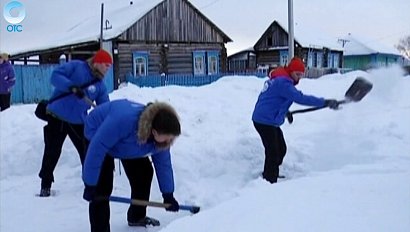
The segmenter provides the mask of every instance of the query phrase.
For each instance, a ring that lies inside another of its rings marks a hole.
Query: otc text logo
[[[6,27],[7,32],[22,32],[23,28],[23,27],[20,23],[25,19],[26,15],[25,9],[23,4],[17,1],[11,1],[4,6],[3,11],[3,15],[5,19],[9,23]]]

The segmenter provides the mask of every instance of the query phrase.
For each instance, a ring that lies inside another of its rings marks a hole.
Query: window
[[[273,40],[272,36],[268,36],[267,39],[267,45],[268,47],[272,47],[273,45]]]
[[[332,55],[329,51],[329,53],[327,53],[327,66],[325,67],[332,68],[333,68],[332,64],[333,66],[332,59]]]
[[[285,66],[288,62],[288,51],[280,51],[280,64],[281,66]]]
[[[281,59],[280,64],[281,66],[285,66],[286,65],[288,60],[288,56],[286,55],[281,55]]]
[[[208,75],[216,74],[217,72],[217,57],[213,56],[209,57],[208,58]]]
[[[208,75],[212,75],[220,73],[219,72],[219,53],[217,52],[208,52]]]
[[[317,52],[316,54],[317,60],[316,58],[317,62],[316,65],[317,68],[321,68],[322,67],[323,59],[322,61],[323,55],[323,53],[321,52]]]
[[[193,54],[193,69],[194,75],[207,75],[205,74],[211,75],[218,74],[219,72],[219,51],[194,51]],[[235,61],[234,63],[236,65],[237,65]]]
[[[148,63],[148,53],[146,52],[133,52],[133,71],[134,77],[145,76],[149,73],[147,73]]]
[[[193,67],[194,75],[205,75],[205,52],[200,51],[198,52],[194,52],[193,57]]]
[[[310,68],[311,67],[313,67],[313,54],[314,53],[310,52],[308,54],[308,62],[307,66]]]
[[[339,66],[339,54],[332,54],[333,56],[333,66],[334,68],[338,68]]]

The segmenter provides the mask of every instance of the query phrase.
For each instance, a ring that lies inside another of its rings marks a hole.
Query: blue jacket
[[[51,83],[54,87],[54,91],[52,95],[51,99],[70,91],[69,88],[73,86],[81,86],[91,82],[96,78],[93,74],[92,70],[86,61],[73,60],[58,67],[54,70],[51,76]],[[47,110],[62,120],[66,121],[73,124],[83,124],[85,116],[87,115],[87,110],[90,109],[90,105],[83,99],[78,98],[73,94],[63,97],[52,102],[48,105]],[[103,81],[99,81],[83,89],[86,96],[92,101],[96,101],[97,105],[109,101],[107,89]]]
[[[15,73],[13,67],[9,61],[4,61],[4,62],[0,64],[0,94],[9,94],[11,89],[14,86],[15,82]]]
[[[292,103],[295,102],[299,104],[310,106],[324,106],[325,102],[324,98],[320,98],[313,96],[305,95],[300,91],[296,89],[290,77],[282,76],[269,80],[267,80],[264,84],[263,90],[260,94],[256,103],[252,118],[253,121],[262,124],[278,127],[284,123],[285,117]]]
[[[86,117],[85,124],[85,137],[91,141],[87,153],[83,170],[83,180],[85,184],[92,186],[97,185],[98,180],[103,162],[106,155],[109,155],[115,158],[126,159],[132,159],[151,156],[157,177],[160,189],[162,193],[170,193],[174,192],[174,184],[173,171],[171,161],[170,150],[157,150],[153,139],[149,139],[146,143],[141,143],[137,137],[138,125],[141,113],[146,109],[144,105],[123,99],[105,103],[97,107]]]

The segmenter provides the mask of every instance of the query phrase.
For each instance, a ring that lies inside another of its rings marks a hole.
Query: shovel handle
[[[302,113],[314,111],[322,109],[329,107],[325,105],[326,106],[316,107],[315,107],[304,109],[292,111],[289,112],[289,114],[290,114],[294,115],[292,114]],[[347,100],[341,100],[337,102],[340,104],[344,104],[348,102]]]
[[[304,109],[292,111],[289,111],[286,115],[287,121],[288,119],[289,124],[292,124],[293,122],[293,114],[309,112],[318,110],[323,109],[329,107],[327,106],[322,106],[320,107],[315,107]],[[349,102],[351,101],[345,100],[341,100],[337,102],[340,104],[344,104]]]
[[[158,202],[147,201],[143,200],[133,199],[123,197],[115,196],[110,196],[109,199],[110,201],[115,202],[123,203],[141,206],[149,206],[153,207],[166,208],[170,206],[170,204],[166,204]],[[196,206],[186,205],[179,205],[179,209],[189,211],[194,214],[198,213],[200,211],[200,207]]]
[[[359,77],[355,79],[355,80],[345,93],[345,99],[337,102],[340,104],[343,104],[351,102],[357,102],[361,100],[372,88],[373,84],[368,81],[362,77]],[[293,121],[293,114],[309,112],[327,108],[327,106],[323,106],[319,107],[314,107],[300,110],[290,111],[288,112],[286,116],[290,125]]]

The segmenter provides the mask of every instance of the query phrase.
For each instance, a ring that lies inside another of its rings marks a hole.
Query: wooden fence
[[[27,104],[32,103],[36,103],[43,99],[47,99],[51,96],[53,89],[52,85],[50,83],[50,79],[52,72],[58,65],[13,65],[16,75],[16,83],[12,90],[11,100],[12,104],[21,103]],[[104,79],[104,82],[109,92],[112,92],[114,84],[112,67],[107,73]]]
[[[16,76],[16,83],[12,90],[11,103],[16,104],[21,103],[25,104],[36,103],[43,99],[47,99],[51,96],[53,89],[52,85],[50,83],[50,78],[53,71],[58,65],[14,65]],[[155,87],[171,85],[190,86],[200,86],[212,83],[213,82],[224,76],[240,75],[266,77],[266,73],[226,73],[224,74],[195,76],[191,74],[159,75],[152,75],[140,77],[135,77],[129,74],[126,78],[126,81],[142,87]],[[114,91],[114,77],[112,67],[107,73],[104,79],[105,84],[109,92]]]
[[[172,85],[187,86],[200,86],[209,84],[216,81],[220,78],[224,76],[240,75],[241,76],[251,76],[266,77],[266,74],[262,73],[224,73],[226,74],[206,75],[200,75],[184,74],[162,75],[151,75],[147,76],[135,77],[131,75],[126,75],[126,81],[133,84],[137,85],[141,87],[156,87]]]

